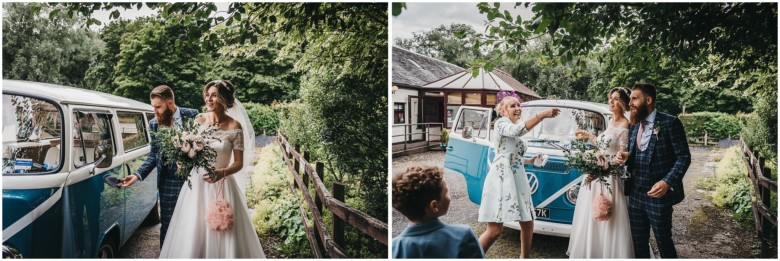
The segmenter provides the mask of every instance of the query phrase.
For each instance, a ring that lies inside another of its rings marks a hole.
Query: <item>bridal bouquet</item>
[[[576,141],[572,142],[572,149],[566,152],[569,166],[580,170],[584,174],[590,175],[593,179],[591,180],[586,179],[585,185],[590,186],[593,181],[599,181],[612,193],[611,189],[606,181],[610,176],[623,177],[627,174],[622,165],[615,163],[615,155],[604,154],[600,148],[606,147],[606,144],[609,144],[609,140],[601,140],[597,142],[597,146],[593,146],[584,141]]]
[[[216,158],[216,151],[208,145],[210,142],[219,140],[212,135],[217,129],[199,125],[191,119],[184,122],[180,129],[165,127],[161,126],[156,135],[161,142],[160,153],[165,159],[164,164],[169,165],[176,164],[178,168],[176,174],[181,177],[187,179],[188,185],[191,189],[190,172],[192,169],[199,168],[206,170],[212,179],[216,178],[212,165]]]

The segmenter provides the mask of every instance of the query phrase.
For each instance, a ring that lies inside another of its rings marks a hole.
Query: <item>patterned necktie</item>
[[[642,139],[645,126],[650,122],[646,120],[644,120],[640,123],[640,127],[637,138],[637,146],[641,151],[645,151],[644,150],[641,145],[642,143]]]

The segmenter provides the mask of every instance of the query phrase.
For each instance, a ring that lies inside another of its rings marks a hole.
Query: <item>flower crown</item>
[[[498,103],[500,103],[504,98],[509,97],[513,97],[515,98],[522,103],[522,101],[520,97],[513,91],[499,91],[497,95]]]

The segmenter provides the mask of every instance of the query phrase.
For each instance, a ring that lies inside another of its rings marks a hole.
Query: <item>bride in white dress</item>
[[[633,246],[628,211],[628,199],[623,192],[623,182],[616,177],[606,179],[612,190],[612,194],[598,182],[594,182],[589,186],[581,186],[577,199],[567,253],[570,258],[634,258]],[[597,137],[592,134],[580,130],[576,132],[586,137],[594,144],[601,141],[609,143],[599,148],[604,154],[615,155],[620,152],[627,151],[628,139],[628,128],[629,122],[624,115],[628,108],[629,98],[629,90],[618,86],[610,91],[608,97],[610,110],[614,116],[607,129]],[[598,195],[602,193],[613,202],[612,213],[608,220],[604,221],[594,220],[593,205]]]
[[[254,144],[246,141],[253,139],[246,112],[234,98],[235,88],[229,82],[219,80],[207,83],[203,92],[208,112],[200,115],[196,120],[203,126],[211,126],[216,122],[219,129],[214,134],[220,141],[209,143],[216,150],[217,158],[214,164],[217,180],[211,180],[203,169],[193,169],[190,178],[192,184],[191,188],[185,183],[180,193],[160,255],[161,258],[266,258],[246,207],[246,200],[236,176],[243,169],[249,169],[251,160],[244,156],[250,154]],[[233,211],[233,227],[222,232],[212,229],[207,223],[206,216],[212,200],[217,198],[220,186],[224,186],[221,198],[229,203]],[[240,121],[250,129],[244,132]]]

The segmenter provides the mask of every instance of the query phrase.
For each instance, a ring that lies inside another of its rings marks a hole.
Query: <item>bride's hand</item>
[[[226,176],[225,169],[216,169],[214,170],[216,178],[214,179],[213,179],[208,175],[203,175],[203,180],[209,183],[214,183],[222,179]]]

